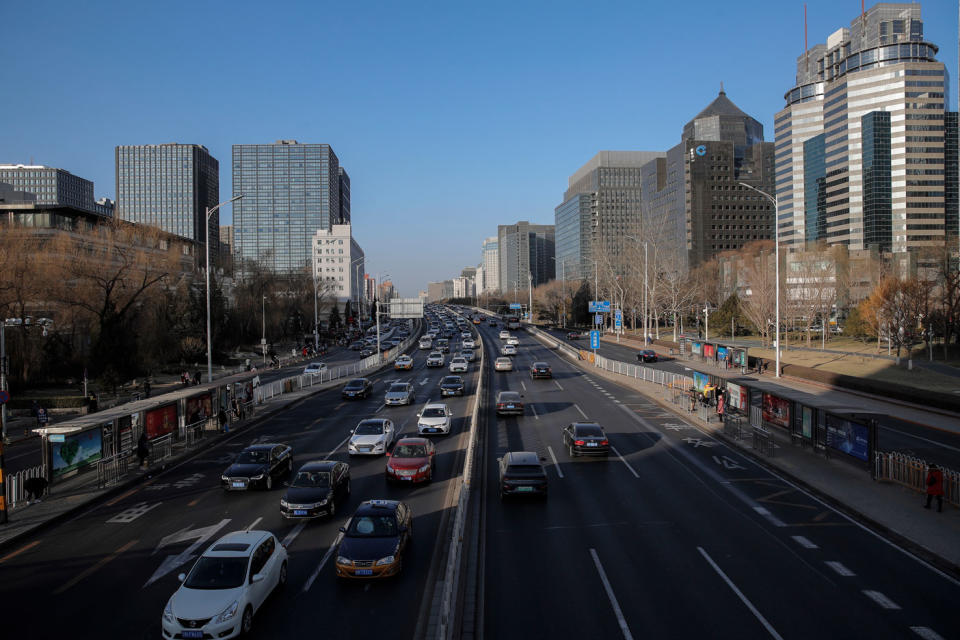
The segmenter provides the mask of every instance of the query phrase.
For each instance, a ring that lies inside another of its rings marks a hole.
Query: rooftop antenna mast
[[[809,72],[808,38],[807,15],[807,5],[808,4],[804,3],[804,51],[806,71]]]

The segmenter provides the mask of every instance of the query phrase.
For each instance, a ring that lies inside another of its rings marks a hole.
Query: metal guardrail
[[[775,447],[771,432],[761,427],[753,427],[752,432],[752,448],[765,455],[773,456]]]
[[[46,465],[39,465],[34,467],[26,468],[6,476],[5,483],[6,490],[5,494],[6,503],[9,509],[14,509],[21,505],[27,501],[27,492],[25,486],[26,481],[33,478],[46,478]]]
[[[153,465],[163,461],[172,457],[173,451],[173,434],[171,433],[152,440],[150,442],[150,449],[148,457],[148,465]]]
[[[723,432],[725,435],[738,441],[742,440],[745,436],[745,431],[743,428],[743,418],[738,415],[728,415],[730,414],[724,416],[723,425]]]
[[[102,488],[117,483],[126,476],[129,470],[130,457],[129,452],[124,452],[102,459],[97,462],[97,487]]]
[[[918,492],[925,494],[927,489],[926,480],[930,465],[923,459],[901,453],[876,451],[874,458],[874,476],[876,480],[894,482]],[[944,487],[944,501],[960,508],[960,472],[941,468]]]

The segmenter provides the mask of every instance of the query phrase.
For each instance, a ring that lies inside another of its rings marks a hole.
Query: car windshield
[[[356,389],[363,388],[364,384],[364,380],[352,380],[347,384],[345,388],[352,389]]]
[[[255,450],[253,451],[244,451],[239,454],[236,462],[239,464],[265,464],[268,460],[268,452],[261,450]]]
[[[447,384],[459,384],[462,382],[460,378],[452,376],[448,376],[450,377],[446,377],[442,380],[442,384],[446,385]]]
[[[355,435],[379,435],[384,432],[384,428],[382,422],[362,422],[357,427],[355,431]]]
[[[422,413],[422,417],[429,418],[433,418],[444,417],[445,413],[444,409],[440,408],[425,408]]]
[[[548,365],[546,363],[540,362],[536,362],[538,363],[534,363],[534,367],[539,368],[547,368]]]
[[[397,536],[398,530],[395,517],[391,514],[376,516],[366,515],[353,517],[350,524],[345,534],[350,537],[392,537]]]
[[[538,476],[543,475],[543,468],[539,465],[515,464],[517,465],[509,465],[507,469],[507,474],[515,476]]]
[[[511,402],[518,401],[520,398],[519,394],[514,392],[506,392],[500,394],[500,402]]]
[[[330,485],[330,476],[329,472],[306,471],[299,471],[290,486],[294,487],[321,488],[328,488]]]
[[[598,426],[578,426],[576,429],[576,435],[579,437],[602,437],[603,435],[602,429]]]
[[[399,444],[394,448],[393,455],[394,458],[402,458],[425,457],[427,454],[425,445]]]
[[[243,585],[248,561],[247,557],[204,557],[199,559],[184,582],[184,586],[193,589],[204,589],[209,590],[238,588]]]
[[[389,392],[394,393],[403,393],[407,391],[407,388],[405,384],[394,384],[390,386]]]

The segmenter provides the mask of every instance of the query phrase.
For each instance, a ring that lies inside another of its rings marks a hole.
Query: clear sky
[[[463,266],[479,264],[482,239],[496,233],[496,226],[523,220],[551,224],[570,175],[599,150],[665,150],[678,143],[682,126],[715,97],[722,81],[729,98],[764,124],[766,140],[773,140],[773,117],[794,82],[796,59],[803,51],[803,2],[790,0],[585,2],[516,0],[506,2],[315,0],[308,2],[181,2],[33,1],[3,3],[0,75],[0,162],[31,162],[59,167],[94,181],[96,196],[115,197],[114,145],[175,142],[204,144],[220,162],[222,199],[231,197],[230,145],[290,139],[331,145],[351,177],[353,232],[366,253],[369,273],[388,272],[403,296],[414,295],[429,281],[455,277]],[[922,2],[926,39],[938,45],[951,77],[950,106],[956,109],[958,4],[952,0]],[[861,11],[858,0],[808,0],[808,34],[811,47],[851,21]]]

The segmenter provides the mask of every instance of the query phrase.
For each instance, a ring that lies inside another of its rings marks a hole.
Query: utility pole
[[[528,269],[528,322],[532,323],[533,321],[532,291],[532,274]]]

